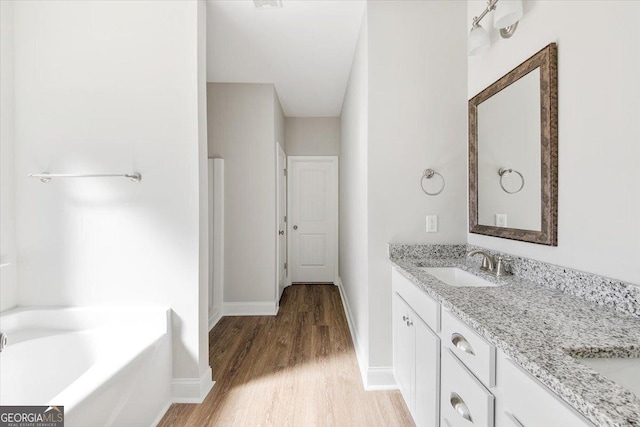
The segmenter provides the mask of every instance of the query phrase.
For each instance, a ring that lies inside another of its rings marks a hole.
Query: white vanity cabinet
[[[403,297],[407,297],[407,290],[413,295],[409,286],[417,290],[417,288],[394,270],[393,282],[394,286],[393,300],[394,308],[393,318],[394,330],[394,375],[406,403],[410,410],[417,427],[435,427],[439,425],[439,385],[440,363],[440,341],[438,336],[412,306],[408,304]],[[416,304],[419,308],[425,305],[437,309],[438,313],[425,312],[425,317],[429,317],[433,321],[439,317],[439,304],[432,300]],[[417,295],[421,301],[424,298],[431,299],[427,295],[420,291],[421,295]]]
[[[496,398],[496,427],[532,427],[536,426],[555,427],[582,427],[586,426],[593,427],[591,423],[563,400],[528,373],[502,352],[497,351],[496,384],[494,391]]]
[[[417,426],[464,427],[580,427],[593,425],[562,399],[532,376],[468,325],[411,282],[394,268],[392,272],[393,296],[394,358],[394,374],[398,385]]]

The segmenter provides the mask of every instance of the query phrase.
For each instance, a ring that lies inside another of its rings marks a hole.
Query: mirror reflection
[[[541,129],[540,104],[540,69],[535,69],[477,106],[478,158],[478,223],[482,225],[541,231],[541,161],[540,138]]]

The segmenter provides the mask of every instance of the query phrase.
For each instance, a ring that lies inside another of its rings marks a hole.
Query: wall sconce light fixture
[[[480,25],[480,22],[489,12],[494,11],[494,27],[498,29],[502,38],[510,38],[514,33],[523,14],[523,9],[522,0],[488,0],[487,5],[481,14],[473,19],[472,27],[468,39],[468,56],[474,56],[480,54],[487,50],[490,45],[490,39],[488,31]]]

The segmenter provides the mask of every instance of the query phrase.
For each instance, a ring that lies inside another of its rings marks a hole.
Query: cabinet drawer
[[[554,427],[574,426],[579,427],[594,427],[591,423],[557,395],[520,367],[503,353],[499,351],[497,356],[496,377],[496,393],[498,397],[496,401],[496,427],[503,427],[533,427],[537,426]]]
[[[493,387],[495,383],[495,347],[487,342],[477,333],[463,322],[457,318],[447,309],[442,309],[442,331],[441,336],[443,347],[451,349],[452,353],[456,355],[483,384],[488,387]]]
[[[441,357],[441,427],[493,427],[494,417],[494,397],[462,363],[452,354],[451,350],[443,349]]]
[[[440,329],[440,304],[420,289],[394,268],[392,270],[392,284],[395,292],[399,294],[403,299],[409,303],[415,312],[431,329],[437,333]]]

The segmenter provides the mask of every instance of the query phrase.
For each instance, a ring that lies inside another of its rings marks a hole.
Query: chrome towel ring
[[[423,192],[427,194],[427,195],[434,196],[439,195],[444,190],[445,186],[445,180],[443,176],[438,172],[432,169],[426,169],[423,173],[421,180],[421,185]],[[439,191],[431,193],[426,190],[424,186],[424,180],[433,178],[434,175],[438,175],[441,179],[442,181],[442,185]]]
[[[520,192],[523,188],[525,184],[525,180],[522,174],[518,171],[514,169],[500,168],[498,172],[500,176],[500,185],[503,190],[504,191],[509,194],[514,194]],[[517,190],[513,191],[510,191],[506,189],[503,183],[503,180],[506,175],[511,174],[509,173],[513,173],[518,174],[521,180],[521,184],[520,186]]]

